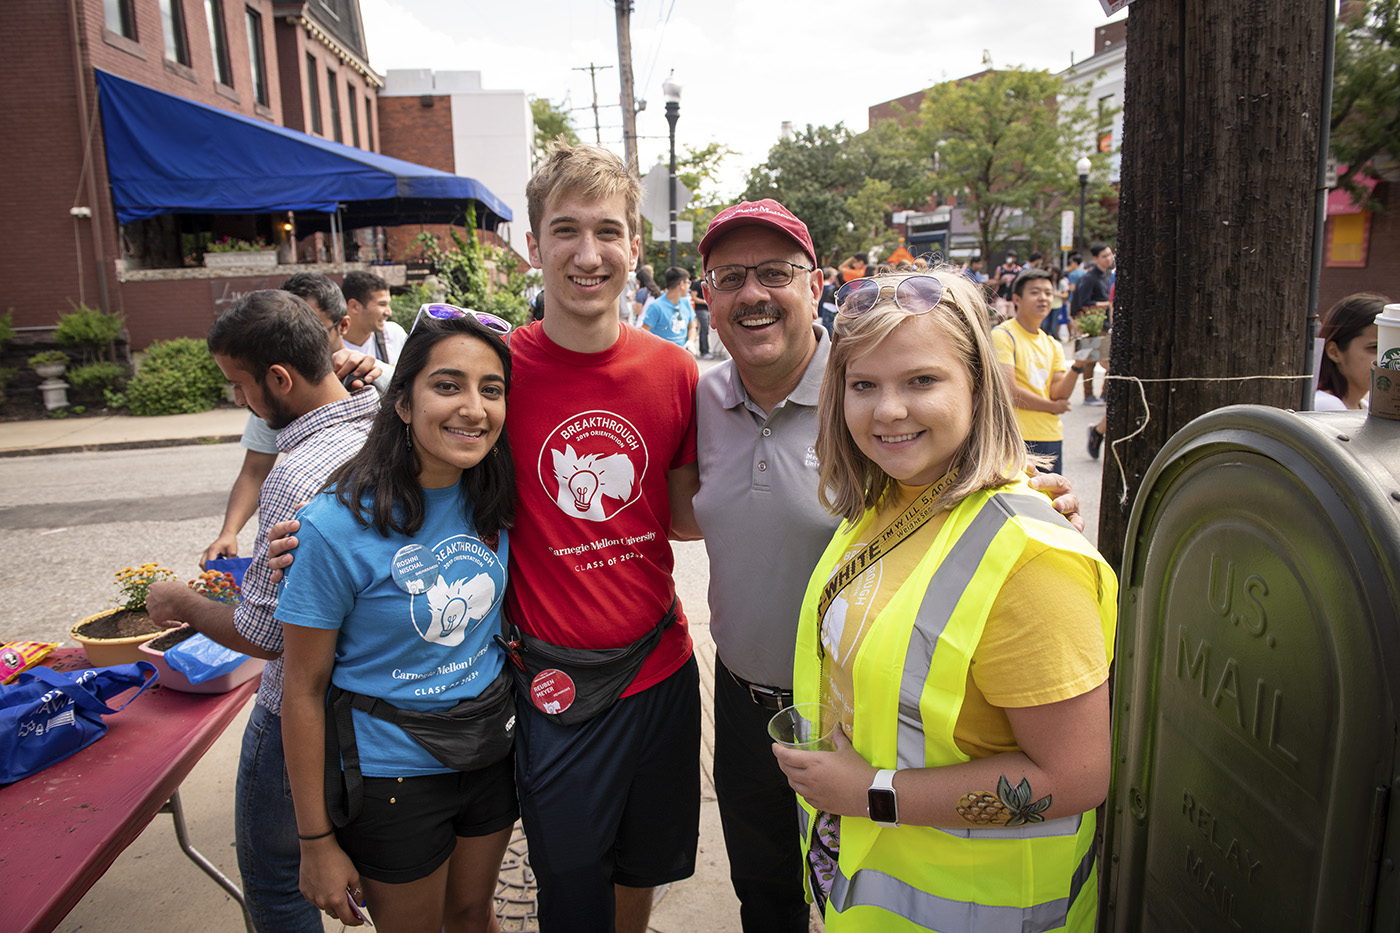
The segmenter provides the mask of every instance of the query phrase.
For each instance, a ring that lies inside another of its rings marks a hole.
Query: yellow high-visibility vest
[[[1118,581],[1100,555],[1022,478],[998,489],[970,495],[954,508],[929,551],[866,632],[853,662],[853,746],[877,769],[938,767],[969,761],[953,740],[969,666],[995,599],[1029,539],[1089,557],[1100,567],[1098,601],[1108,658],[1112,662]],[[1059,930],[1093,933],[1098,897],[1094,847],[1095,817],[1092,812],[1014,827],[950,829],[908,825],[883,829],[867,818],[841,816],[839,865],[827,909],[827,933],[935,930],[944,933],[1036,933]],[[850,523],[842,523],[818,565],[806,591],[799,628],[794,674],[794,702],[818,702],[821,678],[817,602],[824,585],[854,541]],[[801,797],[805,860],[815,812]]]

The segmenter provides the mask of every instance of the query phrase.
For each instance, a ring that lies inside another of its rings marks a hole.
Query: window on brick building
[[[359,97],[354,92],[354,87],[347,82],[348,107],[350,124],[350,144],[358,147],[362,145],[359,132],[358,105]]]
[[[326,74],[330,106],[329,115],[332,126],[332,134],[334,141],[343,142],[343,135],[341,123],[340,100],[338,82],[336,72],[328,66]]]
[[[104,0],[105,27],[109,30],[133,41],[137,40],[136,25],[134,11],[132,6],[133,0]]]
[[[164,47],[166,59],[188,67],[190,63],[189,47],[183,11],[183,0],[160,0],[160,7],[164,37]]]
[[[218,83],[231,87],[233,86],[224,17],[224,13],[222,0],[205,0],[204,5],[215,69],[215,76]]]
[[[267,107],[269,103],[268,84],[266,62],[264,52],[264,41],[261,14],[249,8],[245,17],[256,102]]]
[[[373,152],[374,147],[373,130],[373,109],[371,97],[366,96],[365,101],[365,125],[366,129],[365,148]]]
[[[319,135],[324,135],[323,129],[317,63],[314,57],[309,54],[306,57],[307,85],[307,92],[309,100],[311,131]]]

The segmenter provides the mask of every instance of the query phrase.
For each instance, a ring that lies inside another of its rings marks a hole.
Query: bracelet
[[[302,841],[309,841],[324,838],[331,835],[337,831],[333,828],[331,829],[319,834],[304,834],[298,833],[298,839]]]
[[[1082,374],[1085,370],[1081,365],[1075,365],[1070,367],[1072,371],[1078,374]]]

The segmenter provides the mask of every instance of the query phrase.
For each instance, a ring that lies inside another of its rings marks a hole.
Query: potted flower
[[[1079,316],[1075,321],[1081,335],[1076,337],[1074,358],[1078,361],[1108,361],[1111,337],[1104,333],[1106,317],[1102,312],[1090,311]]]
[[[145,659],[138,646],[166,630],[150,619],[145,606],[151,584],[158,581],[177,579],[173,572],[154,563],[147,563],[135,568],[128,567],[113,574],[121,595],[117,607],[87,617],[72,627],[70,634],[81,645],[91,664],[101,666],[129,663]]]
[[[28,365],[44,380],[54,380],[61,376],[65,370],[69,359],[64,352],[57,350],[48,350],[36,354],[28,359]]]
[[[189,625],[182,625],[175,628],[167,630],[139,646],[140,652],[157,668],[162,686],[181,692],[201,694],[225,693],[260,673],[265,664],[265,660],[245,657],[241,664],[226,672],[197,683],[191,681],[184,673],[171,667],[165,657],[165,652],[197,634]],[[189,587],[207,598],[233,605],[241,600],[241,591],[232,574],[220,571],[206,571],[188,583]]]
[[[258,237],[251,241],[228,237],[223,237],[205,246],[204,250],[203,263],[206,268],[215,268],[252,267],[266,269],[274,268],[278,264],[276,247],[269,244],[262,238]]]
[[[58,350],[46,350],[29,357],[28,363],[41,378],[39,386],[46,410],[51,411],[67,407],[69,403],[65,392],[69,386],[60,379],[68,363],[66,354]]]

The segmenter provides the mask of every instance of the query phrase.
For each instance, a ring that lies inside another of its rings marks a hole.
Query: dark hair
[[[373,292],[389,290],[389,285],[383,278],[371,272],[360,270],[356,270],[345,275],[341,289],[345,299],[358,301],[363,305]]]
[[[652,274],[646,266],[642,266],[637,273],[637,277],[639,284],[649,292],[652,297],[658,297],[663,293],[663,289],[660,288],[655,281]]]
[[[664,276],[666,287],[668,291],[685,280],[691,278],[689,271],[682,267],[678,266],[672,266],[666,270]]]
[[[417,478],[421,467],[418,452],[407,448],[404,424],[397,411],[401,404],[411,407],[415,377],[426,367],[433,347],[444,339],[465,334],[486,343],[501,359],[507,395],[511,384],[510,352],[499,336],[471,317],[443,320],[424,317],[404,345],[389,387],[376,414],[362,449],[330,474],[322,490],[331,490],[363,527],[373,526],[384,537],[392,531],[411,536],[419,532],[425,517],[424,495]],[[464,512],[473,522],[479,537],[486,539],[513,525],[515,501],[515,470],[504,425],[493,450],[474,467],[464,470],[460,484]]]
[[[1335,304],[1323,315],[1318,332],[1318,337],[1335,343],[1344,352],[1353,340],[1368,326],[1375,323],[1375,316],[1383,311],[1388,299],[1382,294],[1371,292],[1361,292],[1344,297]],[[1338,398],[1345,398],[1349,389],[1348,381],[1324,351],[1319,367],[1318,389],[1330,393]]]
[[[1027,282],[1041,279],[1050,280],[1053,288],[1053,276],[1050,270],[1033,267],[1029,267],[1017,275],[1013,283],[1012,290],[1013,295],[1021,295],[1024,287]]]
[[[332,360],[323,324],[303,299],[286,291],[269,289],[250,292],[236,301],[214,323],[207,335],[207,347],[211,353],[225,355],[243,364],[259,384],[263,383],[267,370],[273,365],[289,366],[312,383],[321,382],[332,370]]]
[[[1082,263],[1082,256],[1080,252],[1076,251],[1070,253],[1068,257],[1068,262],[1073,263]]]
[[[1109,248],[1107,244],[1100,242],[1092,243],[1089,249],[1090,255],[1096,258],[1105,250]]]
[[[281,284],[281,290],[289,292],[309,302],[314,300],[318,308],[334,325],[338,325],[346,313],[346,300],[339,286],[327,276],[317,273],[304,273],[296,273]]]
[[[1044,258],[1043,253],[1039,251],[1034,251],[1030,254],[1029,261],[1034,263],[1036,260],[1040,260]]]

